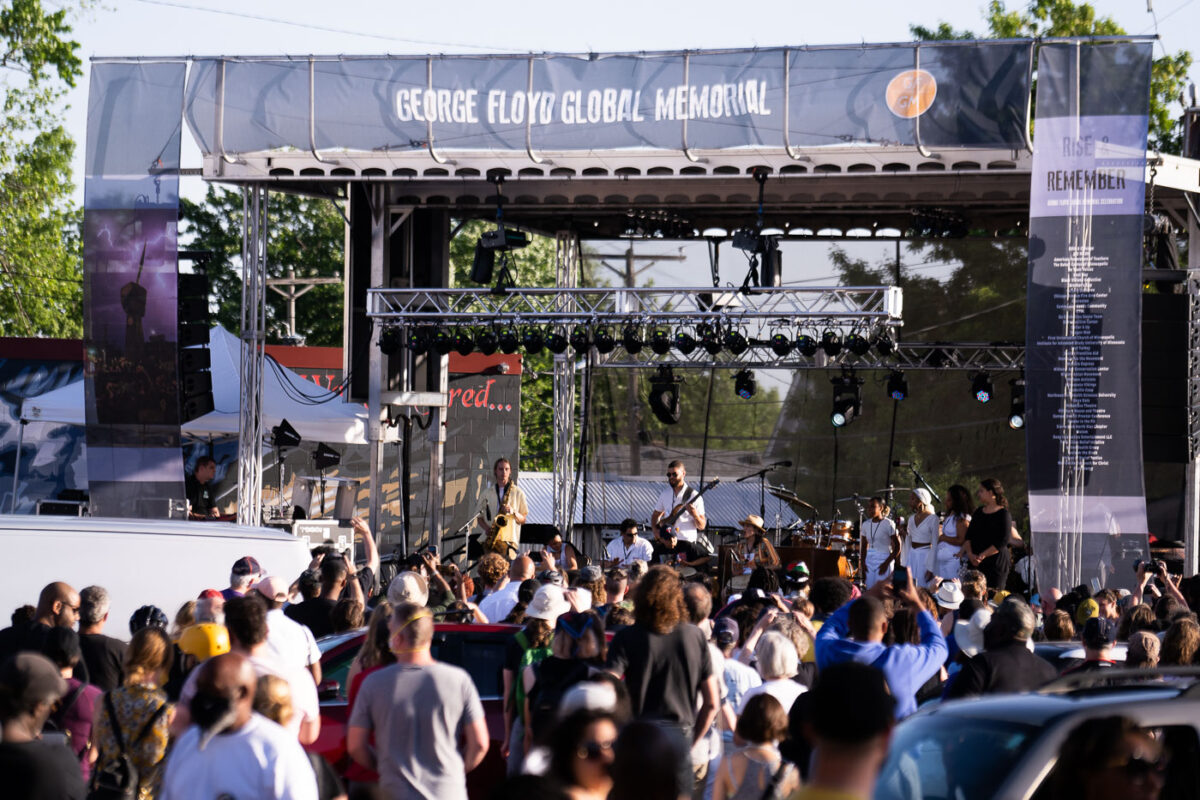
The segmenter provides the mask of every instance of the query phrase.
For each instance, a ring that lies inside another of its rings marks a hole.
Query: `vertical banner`
[[[1093,588],[1130,586],[1135,578],[1132,564],[1147,553],[1147,520],[1143,476],[1140,400],[1141,270],[1151,43],[1049,44],[1040,48],[1031,194],[1026,362],[1027,446],[1030,518],[1040,591],[1086,584]]]
[[[177,232],[181,118],[186,71],[186,62],[94,63],[89,97],[83,238],[86,429],[90,499],[93,515],[165,519],[178,511],[185,496],[180,432],[177,351]]]

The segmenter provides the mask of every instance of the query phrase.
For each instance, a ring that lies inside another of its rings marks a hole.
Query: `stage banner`
[[[177,353],[177,257],[178,175],[186,62],[93,63],[89,98],[83,238],[86,435],[91,510],[94,515],[151,518],[179,516],[185,496],[180,432]]]
[[[686,143],[689,148],[812,147],[860,143],[1024,149],[1027,143],[1032,47],[1031,41],[979,41],[630,54],[278,58],[196,59],[189,82],[185,118],[204,153],[248,153],[282,149],[421,152],[431,138],[439,151],[583,151],[637,149],[679,151]]]
[[[1031,203],[1026,354],[1026,420],[1030,518],[1040,589],[1132,585],[1133,563],[1147,552],[1147,520],[1143,476],[1140,401],[1141,270],[1151,42],[1102,44],[1050,44],[1039,50]]]

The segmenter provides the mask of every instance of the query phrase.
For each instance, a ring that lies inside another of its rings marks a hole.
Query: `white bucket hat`
[[[559,586],[548,584],[540,587],[535,594],[526,611],[526,617],[541,619],[552,623],[556,621],[559,616],[570,610],[570,604],[564,597],[563,589]]]

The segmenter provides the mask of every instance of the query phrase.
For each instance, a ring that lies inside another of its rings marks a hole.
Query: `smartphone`
[[[895,591],[904,591],[908,589],[910,584],[910,576],[909,569],[903,566],[899,566],[894,569],[892,580],[892,586]]]

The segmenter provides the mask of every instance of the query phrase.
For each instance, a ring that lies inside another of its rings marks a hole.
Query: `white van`
[[[107,588],[111,598],[111,608],[104,634],[125,640],[129,639],[128,619],[137,608],[147,604],[160,607],[171,621],[180,606],[207,588],[226,589],[233,563],[244,556],[253,556],[268,574],[295,580],[310,562],[308,542],[285,531],[215,522],[9,515],[0,515],[0,550],[4,567],[0,580],[0,628],[8,626],[11,612],[25,603],[36,606],[41,588],[54,581],[64,581],[77,590],[93,584]]]

